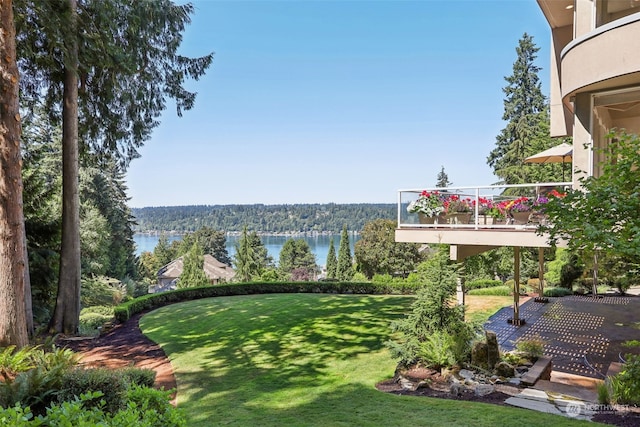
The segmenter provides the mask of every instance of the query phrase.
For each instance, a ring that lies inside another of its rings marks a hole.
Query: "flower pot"
[[[472,215],[473,214],[469,213],[464,212],[466,213],[452,213],[447,215],[448,221],[451,224],[469,224]]]
[[[419,221],[420,224],[432,224],[436,223],[436,216],[429,216],[423,213],[418,213]]]
[[[493,217],[489,215],[478,215],[478,224],[481,225],[490,225],[494,224],[494,217]]]
[[[530,210],[526,212],[513,212],[511,213],[515,224],[527,224],[529,220],[531,214]]]

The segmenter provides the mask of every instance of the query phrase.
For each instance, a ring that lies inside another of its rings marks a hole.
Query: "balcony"
[[[499,221],[482,213],[483,200],[489,200],[494,204],[504,204],[522,197],[527,197],[535,200],[550,193],[554,189],[561,192],[572,187],[572,182],[543,183],[515,185],[464,187],[407,189],[398,191],[397,214],[398,226],[395,233],[396,242],[449,244],[457,246],[451,253],[457,259],[501,246],[549,248],[548,237],[537,232],[538,226],[546,220],[543,214],[533,213],[522,218],[516,218],[508,214]],[[465,200],[471,205],[471,212],[465,217],[458,215],[441,215],[431,223],[421,223],[418,213],[409,213],[407,209],[410,203],[416,200],[423,190],[430,192],[436,191],[447,197],[455,195],[461,200]]]

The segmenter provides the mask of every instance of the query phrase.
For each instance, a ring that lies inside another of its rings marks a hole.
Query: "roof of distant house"
[[[236,274],[234,269],[227,265],[219,261],[209,254],[205,254],[204,257],[204,270],[207,277],[212,280],[229,279],[233,278]],[[179,257],[161,268],[158,272],[158,279],[169,279],[178,278],[182,273],[184,266],[183,257]]]

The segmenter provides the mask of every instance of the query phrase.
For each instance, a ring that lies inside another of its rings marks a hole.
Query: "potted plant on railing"
[[[421,193],[417,200],[410,202],[406,210],[410,213],[418,213],[420,224],[432,224],[442,222],[444,222],[442,215],[445,211],[445,208],[443,204],[444,198],[442,194],[437,191],[429,192],[425,190],[421,192]]]
[[[526,224],[529,222],[529,218],[532,212],[534,203],[532,199],[523,196],[516,199],[504,202],[504,209],[508,216],[514,224]]]
[[[554,189],[553,190],[545,194],[538,196],[536,200],[533,202],[532,213],[529,219],[531,222],[540,223],[545,223],[547,218],[545,211],[545,207],[551,198],[562,198],[566,195]]]
[[[493,200],[482,197],[479,197],[478,202],[478,224],[485,225],[489,225],[493,224],[496,218],[504,218],[504,215],[500,211],[497,204]],[[472,210],[476,209],[475,208],[475,199],[472,205]]]
[[[443,203],[448,222],[454,224],[469,224],[472,214],[473,201],[469,198],[461,198],[460,196],[453,194],[448,197]]]

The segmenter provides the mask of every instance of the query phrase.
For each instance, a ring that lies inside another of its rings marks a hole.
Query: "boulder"
[[[486,331],[487,353],[487,365],[490,370],[499,362],[500,358],[500,353],[499,346],[496,333],[490,331]]]
[[[514,367],[510,364],[507,362],[503,361],[498,363],[495,366],[495,371],[498,376],[507,378],[512,377],[514,376],[515,372]]]
[[[471,355],[471,363],[472,365],[480,367],[484,369],[488,369],[487,361],[488,351],[488,347],[486,342],[479,341],[473,344]]]
[[[475,395],[478,396],[485,396],[495,391],[495,387],[493,385],[489,384],[478,384],[475,388]]]

